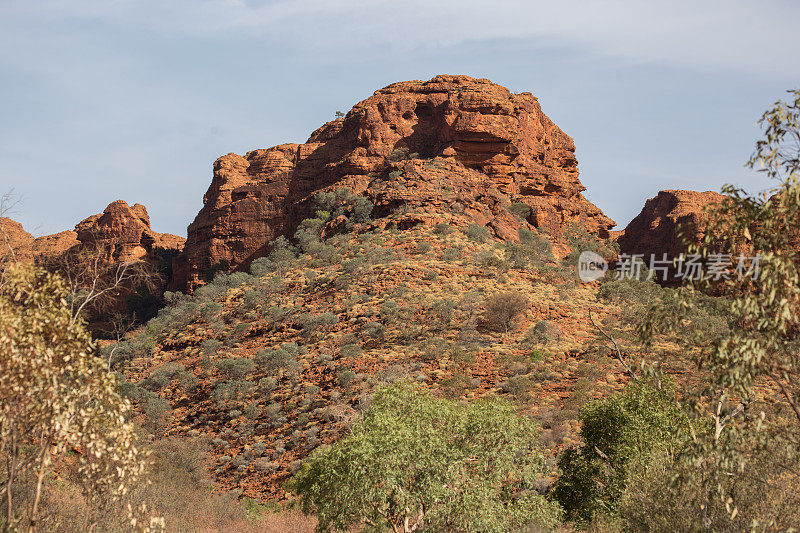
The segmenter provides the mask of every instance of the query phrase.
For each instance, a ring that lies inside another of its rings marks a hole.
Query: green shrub
[[[153,431],[159,431],[165,427],[166,419],[171,410],[171,406],[169,402],[156,394],[151,392],[146,392],[143,396],[140,402],[141,409],[146,418],[146,426]]]
[[[338,316],[332,313],[323,313],[319,315],[313,315],[309,313],[305,313],[298,318],[298,319],[302,326],[307,330],[314,332],[327,327],[337,324],[339,320]]]
[[[446,235],[452,232],[452,226],[448,223],[443,222],[437,223],[434,227],[434,233],[438,235]]]
[[[451,262],[460,259],[462,256],[462,250],[457,247],[448,247],[442,250],[442,258],[444,261]]]
[[[384,332],[384,327],[380,323],[372,321],[366,324],[363,330],[364,334],[373,339],[379,339],[383,336]]]
[[[146,389],[153,391],[157,391],[165,387],[169,383],[172,374],[168,369],[161,368],[154,371],[146,378],[141,382],[141,386]]]
[[[202,341],[200,347],[202,355],[208,356],[217,355],[218,351],[222,346],[222,342],[214,339],[207,339]]]
[[[488,228],[474,223],[470,223],[466,230],[466,236],[471,240],[482,243],[489,239],[490,235],[490,232]]]
[[[349,370],[344,370],[337,373],[336,377],[337,383],[341,387],[346,388],[350,386],[354,382],[356,375],[353,371]]]
[[[232,380],[219,382],[215,386],[213,396],[216,399],[221,401],[230,400],[237,400],[250,393],[256,385],[253,381],[248,381]]]
[[[341,265],[344,272],[350,274],[360,270],[365,266],[365,262],[364,258],[361,257],[352,259],[341,262]]]
[[[270,243],[271,250],[267,257],[272,263],[276,265],[276,272],[283,274],[296,262],[297,256],[297,248],[293,245],[283,236],[279,236]]]
[[[491,250],[481,250],[476,256],[476,263],[480,266],[486,268],[496,268],[500,270],[505,270],[509,268],[508,263],[498,256]]]
[[[533,387],[534,383],[527,375],[516,375],[511,377],[501,385],[502,390],[513,395],[518,399],[524,401],[530,399],[529,391]]]
[[[581,252],[586,251],[592,251],[606,258],[610,258],[616,256],[619,251],[619,247],[617,243],[608,241],[601,239],[596,235],[588,232],[583,229],[576,226],[571,226],[565,230],[564,235],[568,245],[573,250],[561,262],[570,267],[577,267],[579,257]]]
[[[259,418],[262,413],[262,407],[255,403],[251,403],[244,409],[243,413],[246,418],[250,420],[255,420]]]
[[[300,347],[294,342],[284,344],[278,348],[261,350],[256,354],[255,359],[256,364],[264,367],[270,371],[288,371],[293,372],[298,368],[299,364],[297,359],[301,352]]]
[[[275,390],[277,386],[276,380],[272,377],[266,377],[259,380],[258,385],[259,391],[265,394],[268,394]]]
[[[209,321],[215,317],[220,313],[222,309],[222,305],[214,301],[210,301],[200,306],[199,311],[201,316],[207,321]]]
[[[517,268],[541,268],[550,262],[554,260],[551,243],[548,239],[524,228],[519,230],[520,243],[516,244],[508,244],[504,247],[505,257],[507,261]]]
[[[355,424],[350,434],[330,447],[319,449],[306,460],[287,486],[299,496],[302,510],[317,517],[320,530],[347,530],[367,520],[377,530],[425,527],[429,531],[465,531],[502,532],[540,527],[551,528],[558,523],[559,508],[537,493],[528,489],[537,477],[546,474],[545,458],[539,448],[533,423],[515,412],[512,406],[496,400],[481,400],[468,405],[436,398],[424,390],[404,384],[379,390],[363,419]]]
[[[658,389],[642,381],[632,381],[624,391],[609,398],[592,402],[582,409],[580,417],[582,425],[581,434],[583,445],[566,450],[559,460],[560,475],[552,493],[565,510],[569,519],[585,523],[590,521],[597,515],[616,515],[618,504],[626,489],[631,470],[649,462],[654,454],[674,450],[682,444],[688,429],[688,418],[677,406],[673,392],[670,388]]]
[[[425,241],[417,242],[414,251],[415,254],[424,255],[430,252],[432,246],[430,242]]]
[[[246,358],[230,358],[219,361],[216,365],[219,371],[228,378],[238,380],[250,373],[255,369],[255,364],[253,360]]]
[[[250,271],[253,276],[258,277],[262,277],[275,272],[278,270],[278,265],[273,260],[268,257],[262,257],[254,260],[250,266]]]
[[[250,324],[246,322],[240,322],[227,332],[224,339],[224,345],[228,346],[232,346],[238,344],[242,339],[250,330]]]
[[[472,388],[472,380],[466,373],[457,372],[439,381],[444,395],[444,396],[451,399],[463,396],[466,390]]]
[[[344,345],[340,347],[340,357],[344,358],[348,358],[359,357],[362,355],[362,349],[359,345],[354,343]]]
[[[392,300],[387,300],[381,304],[380,312],[381,318],[391,318],[395,316],[399,311],[399,307],[396,301]]]
[[[422,348],[420,356],[423,361],[434,361],[440,359],[449,352],[450,346],[445,339],[437,337],[429,340]]]
[[[509,205],[506,209],[512,214],[520,218],[521,219],[526,220],[530,215],[532,211],[530,207],[526,204],[519,202],[514,202]]]
[[[526,332],[525,339],[526,342],[536,342],[542,344],[546,344],[554,342],[559,342],[561,338],[561,331],[556,325],[547,320],[540,320]]]
[[[406,160],[410,159],[410,155],[408,147],[399,147],[392,150],[387,156],[387,160],[393,162],[397,162]]]
[[[444,329],[448,327],[452,321],[456,305],[454,301],[447,299],[442,299],[434,302],[431,311],[439,329]]]

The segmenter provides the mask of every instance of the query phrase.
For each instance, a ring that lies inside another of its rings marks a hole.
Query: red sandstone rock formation
[[[34,258],[37,257],[56,257],[61,255],[76,246],[80,244],[76,231],[68,230],[54,234],[39,237],[34,240],[29,249],[29,256]]]
[[[0,217],[0,248],[0,260],[13,255],[19,255],[22,249],[30,247],[34,240],[33,236],[26,231],[21,224],[7,217]]]
[[[124,201],[118,200],[107,207],[103,213],[91,216],[76,225],[75,231],[66,231],[34,239],[19,223],[9,219],[0,218],[0,242],[3,246],[0,256],[0,261],[9,258],[8,244],[14,247],[15,257],[19,260],[34,260],[46,268],[64,273],[71,272],[71,278],[79,284],[90,284],[97,277],[104,280],[114,276],[117,264],[142,260],[148,262],[154,272],[166,255],[158,249],[181,251],[185,239],[171,234],[162,234],[152,231],[147,210],[141,205],[128,206]],[[148,269],[143,269],[117,287],[102,308],[89,311],[88,318],[92,331],[100,331],[107,327],[105,313],[125,311],[126,300],[140,282],[145,285],[150,292],[159,293],[164,289],[167,281],[159,276],[151,276]]]
[[[0,259],[11,257],[11,248],[15,258],[21,260],[29,260],[41,257],[57,257],[79,243],[75,231],[66,231],[51,235],[35,238],[23,228],[21,224],[11,219],[0,217],[0,244],[2,248],[0,252]]]
[[[174,235],[157,233],[151,230],[149,216],[145,207],[140,204],[130,206],[122,200],[117,200],[109,205],[102,214],[94,215],[77,224],[75,231],[82,246],[96,246],[103,251],[107,260],[115,262],[124,262],[142,259],[155,248],[181,249],[185,239]]]
[[[582,196],[573,141],[542,112],[538,100],[530,93],[514,94],[490,81],[462,76],[438,76],[427,82],[417,81],[394,83],[354,106],[344,118],[327,123],[313,133],[305,144],[289,144],[248,152],[244,157],[231,153],[215,161],[213,180],[204,198],[204,206],[190,226],[184,254],[176,263],[176,287],[193,287],[202,281],[200,272],[224,260],[236,267],[264,254],[271,240],[280,235],[290,235],[309,211],[309,199],[316,191],[346,186],[374,202],[376,218],[393,215],[390,223],[400,226],[445,221],[458,225],[475,222],[489,226],[500,238],[515,239],[519,227],[535,227],[555,235],[572,223],[605,238],[615,223]],[[531,210],[525,222],[505,210],[512,203],[525,203]],[[400,208],[409,214],[395,216]]]
[[[648,200],[639,215],[631,221],[617,241],[623,254],[643,254],[647,261],[652,253],[660,259],[664,252],[670,257],[676,257],[687,250],[679,237],[681,231],[685,234],[691,243],[700,243],[704,233],[704,212],[707,207],[718,203],[725,197],[715,192],[700,192],[680,190],[660,191],[657,196]]]
[[[69,230],[54,234],[35,238],[22,228],[22,224],[7,218],[0,218],[0,243],[3,247],[0,257],[9,255],[8,246],[13,247],[16,257],[23,260],[44,259],[52,261],[71,251],[76,251],[82,247],[93,246],[100,250],[106,260],[112,262],[121,262],[142,259],[157,248],[181,251],[185,239],[176,235],[158,233],[151,230],[148,213],[145,207],[139,204],[130,207],[121,199],[109,205],[102,214],[92,215],[78,224],[73,232]]]

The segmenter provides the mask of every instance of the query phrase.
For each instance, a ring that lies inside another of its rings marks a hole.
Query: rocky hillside
[[[675,255],[684,250],[677,237],[682,229],[698,242],[702,235],[702,210],[723,198],[714,192],[661,191],[619,235],[611,235],[614,222],[583,197],[573,141],[546,116],[531,93],[514,94],[488,80],[439,75],[431,80],[391,84],[311,134],[307,142],[223,156],[214,163],[214,177],[186,239],[152,231],[145,206],[116,201],[67,232],[35,239],[15,222],[0,218],[7,239],[24,259],[51,257],[82,249],[99,250],[105,263],[164,260],[159,250],[181,251],[172,264],[172,277],[157,316],[120,342],[102,341],[102,356],[121,379],[121,389],[137,408],[137,420],[156,438],[201,445],[216,488],[261,502],[291,499],[283,485],[317,447],[340,440],[368,406],[377,386],[411,379],[438,395],[468,401],[487,396],[504,396],[541,425],[541,440],[552,460],[578,440],[580,407],[622,389],[629,379],[628,359],[635,360],[642,348],[633,332],[651,301],[671,290],[643,280],[580,284],[575,268],[579,251],[592,249],[611,257],[615,238],[622,253]],[[720,330],[725,321],[707,304],[696,319],[698,335]],[[686,359],[664,352],[663,368],[678,379],[690,379]],[[538,479],[535,485],[545,491],[553,479]],[[135,287],[125,287],[117,301],[132,295]],[[612,352],[608,334],[623,348]],[[657,348],[671,348],[667,338]]]
[[[282,485],[316,447],[338,440],[366,407],[376,386],[411,379],[443,396],[467,400],[498,394],[514,401],[543,424],[543,440],[553,453],[575,442],[579,406],[621,388],[627,380],[623,367],[596,346],[595,332],[584,314],[591,305],[602,319],[613,313],[615,307],[595,302],[597,286],[580,286],[574,268],[560,264],[551,254],[547,238],[523,232],[519,243],[504,242],[477,225],[458,230],[445,223],[404,229],[375,227],[375,221],[365,221],[327,239],[310,254],[285,248],[253,263],[252,273],[221,274],[190,296],[169,294],[169,304],[143,331],[116,351],[115,368],[127,378],[124,390],[142,412],[140,422],[159,436],[198,439],[210,443],[211,467],[217,486],[260,501],[287,498]]]
[[[191,289],[206,281],[205,273],[216,266],[245,267],[254,259],[266,254],[274,237],[294,234],[298,224],[310,214],[310,197],[319,191],[348,187],[353,193],[367,198],[375,207],[374,216],[383,224],[401,228],[445,222],[460,227],[472,222],[488,227],[499,238],[514,240],[520,227],[533,228],[555,235],[573,224],[605,239],[615,223],[582,196],[574,142],[543,113],[537,99],[530,93],[515,94],[491,81],[463,76],[438,76],[426,82],[412,81],[392,84],[359,103],[344,116],[317,129],[304,144],[288,144],[248,152],[244,157],[231,153],[215,161],[213,180],[204,198],[204,206],[189,228],[185,251],[176,263],[174,288]]]

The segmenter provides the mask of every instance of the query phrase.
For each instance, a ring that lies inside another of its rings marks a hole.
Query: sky
[[[744,166],[760,133],[756,122],[766,107],[800,85],[800,3],[793,0],[548,1],[522,0],[461,1],[375,0],[0,0],[0,194],[12,190],[22,200],[10,215],[36,236],[68,229],[116,199],[147,206],[153,229],[185,236],[211,180],[213,161],[221,155],[305,140],[313,130],[389,83],[455,73],[487,78],[516,92],[529,91],[538,97],[544,112],[575,140],[585,195],[623,228],[660,189],[718,190],[728,182],[756,191],[771,185]]]

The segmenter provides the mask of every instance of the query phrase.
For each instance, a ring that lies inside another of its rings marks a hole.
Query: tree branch
[[[800,422],[800,407],[794,399],[788,389],[776,374],[770,373],[770,377],[777,383],[781,390],[784,396],[792,408],[799,422]]]
[[[624,359],[622,355],[621,351],[615,339],[608,334],[597,324],[592,316],[591,307],[588,310],[588,315],[592,325],[601,333],[601,335],[611,342],[616,352],[616,358],[625,368],[627,372],[632,379],[636,377],[635,373],[628,363]]]

